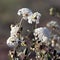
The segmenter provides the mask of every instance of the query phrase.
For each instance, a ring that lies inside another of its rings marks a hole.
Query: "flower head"
[[[14,25],[16,26],[11,25],[11,27],[10,36],[14,36],[15,35],[16,37],[17,32],[18,32],[20,27],[18,26],[20,25]]]
[[[30,9],[26,8],[21,8],[23,9],[19,9],[17,13],[19,16],[21,15],[24,17],[22,18],[26,20],[28,16],[32,14],[32,11]]]
[[[18,45],[19,39],[17,37],[13,36],[12,36],[8,38],[6,43],[8,43],[6,44],[10,47],[17,47]]]
[[[42,15],[38,12],[34,12],[36,13],[30,15],[29,17],[28,15],[28,23],[32,24],[32,22],[36,22],[36,24],[39,24],[39,20],[41,16]]]
[[[53,27],[58,28],[59,26],[57,22],[55,21],[51,21],[47,23],[47,27]]]
[[[50,30],[49,32],[48,28],[44,27],[41,27],[36,29],[35,28],[34,33],[35,38],[37,35],[37,39],[38,37],[40,41],[41,40],[43,42],[47,41],[48,39],[49,41],[50,34]]]

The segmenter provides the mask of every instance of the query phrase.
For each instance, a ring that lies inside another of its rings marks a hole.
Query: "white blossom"
[[[30,15],[29,17],[28,15],[28,23],[31,24],[34,22],[37,24],[39,24],[39,20],[41,16],[42,15],[38,12],[34,12],[36,13]]]
[[[19,39],[17,37],[13,36],[12,36],[8,38],[6,43],[8,43],[6,44],[10,47],[14,47],[13,48],[18,46],[18,43]]]
[[[40,39],[38,40],[42,40],[40,41],[44,42],[46,41],[49,40],[50,36],[50,30],[49,32],[48,28],[44,27],[39,27],[41,28],[36,28],[34,31],[34,36],[38,36],[36,37]]]
[[[51,21],[47,23],[47,27],[54,27],[58,28],[59,26],[57,22],[58,21],[52,21],[54,20]]]
[[[34,31],[34,36],[36,36],[40,34],[40,28],[36,28]]]
[[[20,27],[17,25],[13,26],[12,24],[11,27],[10,36],[14,36],[15,35],[16,37],[17,32],[18,32]]]
[[[53,39],[59,41],[60,39],[60,35],[59,37],[56,33],[54,36],[53,34]]]
[[[21,8],[23,9],[19,9],[17,13],[20,17],[21,14],[23,17],[23,19],[27,20],[27,17],[31,15],[32,13],[32,11],[30,9],[26,8]]]

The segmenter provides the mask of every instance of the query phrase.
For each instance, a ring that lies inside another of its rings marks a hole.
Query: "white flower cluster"
[[[7,40],[7,42],[6,42],[8,46],[14,48],[18,46],[19,39],[18,38],[14,36],[10,36]]]
[[[7,40],[7,45],[10,47],[17,47],[18,45],[19,40],[17,36],[17,32],[19,31],[19,26],[18,25],[12,26],[14,25],[9,26],[11,27],[10,36]]]
[[[11,25],[11,27],[10,36],[14,36],[15,35],[16,37],[18,30],[19,32],[19,27],[20,29],[19,25],[14,25],[16,26]]]
[[[50,36],[50,30],[49,32],[48,28],[44,27],[39,27],[41,28],[36,28],[34,31],[34,35],[36,39],[40,40],[42,42],[48,41]]]
[[[20,16],[22,15],[22,16],[24,20],[28,20],[28,23],[31,24],[33,23],[31,22],[36,22],[37,25],[39,22],[39,18],[40,20],[41,14],[38,12],[32,13],[32,11],[30,9],[26,8],[21,8],[23,9],[19,9],[17,14]]]
[[[41,15],[39,12],[35,12],[35,13],[29,16],[28,19],[28,23],[32,24],[32,22],[36,22],[36,24],[39,24],[39,20]]]
[[[30,9],[26,8],[21,8],[23,9],[19,9],[17,13],[20,17],[21,14],[23,17],[23,19],[27,20],[27,17],[31,15],[32,13],[32,11]]]
[[[39,18],[40,20],[41,14],[38,12],[32,13],[32,11],[30,9],[26,8],[21,8],[23,9],[19,9],[17,13],[20,17],[21,16],[21,14],[23,19],[28,21],[29,24],[32,24],[34,21],[37,25],[39,22]],[[20,26],[16,24],[15,26],[13,25],[10,26],[11,30],[10,32],[10,36],[7,40],[7,44],[9,47],[14,46],[14,47],[18,45],[18,39],[19,41],[17,34],[17,33],[19,30]],[[21,24],[21,21],[20,22]],[[13,41],[14,41],[14,42],[13,43]]]
[[[39,21],[41,16],[42,15],[38,12],[31,13],[33,12],[29,9],[27,8],[21,8],[23,9],[19,9],[17,14],[20,16],[22,16],[22,17],[19,23],[15,25],[12,24],[10,27],[11,28],[10,32],[10,36],[7,40],[6,43],[9,47],[13,48],[14,53],[10,55],[10,57],[13,56],[12,59],[13,60],[17,60],[15,59],[19,60],[19,57],[24,58],[21,60],[26,60],[25,57],[29,60],[33,60],[31,56],[31,59],[30,57],[32,54],[36,56],[35,57],[36,59],[34,60],[38,60],[37,59],[39,60],[43,58],[40,58],[42,53],[42,56],[43,54],[45,58],[45,53],[53,52],[55,51],[53,51],[55,49],[55,47],[60,47],[59,46],[60,35],[55,33],[52,31],[50,30],[54,28],[56,28],[54,29],[56,33],[56,30],[58,30],[59,28],[59,26],[57,22],[55,21],[51,21],[47,23],[47,27],[41,27],[37,28],[37,24],[38,24],[39,24]],[[22,23],[23,20],[26,20],[28,23],[33,25],[33,24],[33,23],[37,23],[35,24],[34,25],[35,25],[35,29],[33,26],[33,31],[31,31],[28,29],[26,29],[27,32],[24,31],[24,29],[20,27],[22,26],[23,27],[25,27],[21,25],[23,24]],[[53,50],[52,50],[51,51],[52,47],[54,47],[53,49]],[[26,35],[25,37],[25,32],[26,34]],[[12,52],[13,51],[9,52],[12,53]],[[52,55],[51,53],[50,55]],[[27,57],[28,55],[28,59]],[[58,32],[59,34],[59,31]]]
[[[57,22],[52,20],[53,21],[51,21],[47,23],[47,27],[54,27],[59,28],[59,26]]]

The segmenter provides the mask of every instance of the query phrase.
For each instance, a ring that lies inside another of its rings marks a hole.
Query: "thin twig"
[[[24,18],[22,18],[19,23],[19,27],[21,27],[23,19]]]

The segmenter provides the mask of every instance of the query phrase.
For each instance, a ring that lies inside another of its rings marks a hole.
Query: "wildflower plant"
[[[51,30],[50,32],[49,28],[54,26],[55,27],[59,27],[59,25],[54,21],[49,22],[47,25],[47,27],[43,26],[45,27],[38,27],[37,29],[37,24],[41,23],[39,22],[41,17],[41,14],[39,12],[35,12],[33,13],[30,9],[26,8],[21,8],[23,9],[19,9],[17,13],[19,16],[23,16],[22,17],[19,23],[15,25],[11,24],[10,29],[11,27],[10,36],[7,40],[7,42],[6,42],[8,46],[12,49],[12,50],[13,51],[9,50],[9,55],[11,59],[12,60],[49,60],[48,57],[48,53],[50,57],[50,59],[53,59],[51,55],[54,55],[50,52],[52,51],[52,52],[56,51],[54,50],[55,48],[56,47],[51,45],[54,45],[55,41],[56,40],[52,40],[55,36],[51,39]],[[35,23],[35,29],[34,27],[33,31],[28,30],[28,32],[29,32],[27,36],[23,36],[22,33],[25,34],[21,31],[23,31],[23,27],[21,27],[22,25],[22,21],[24,20],[28,22],[28,24],[32,24]],[[53,50],[52,48],[53,46]]]

